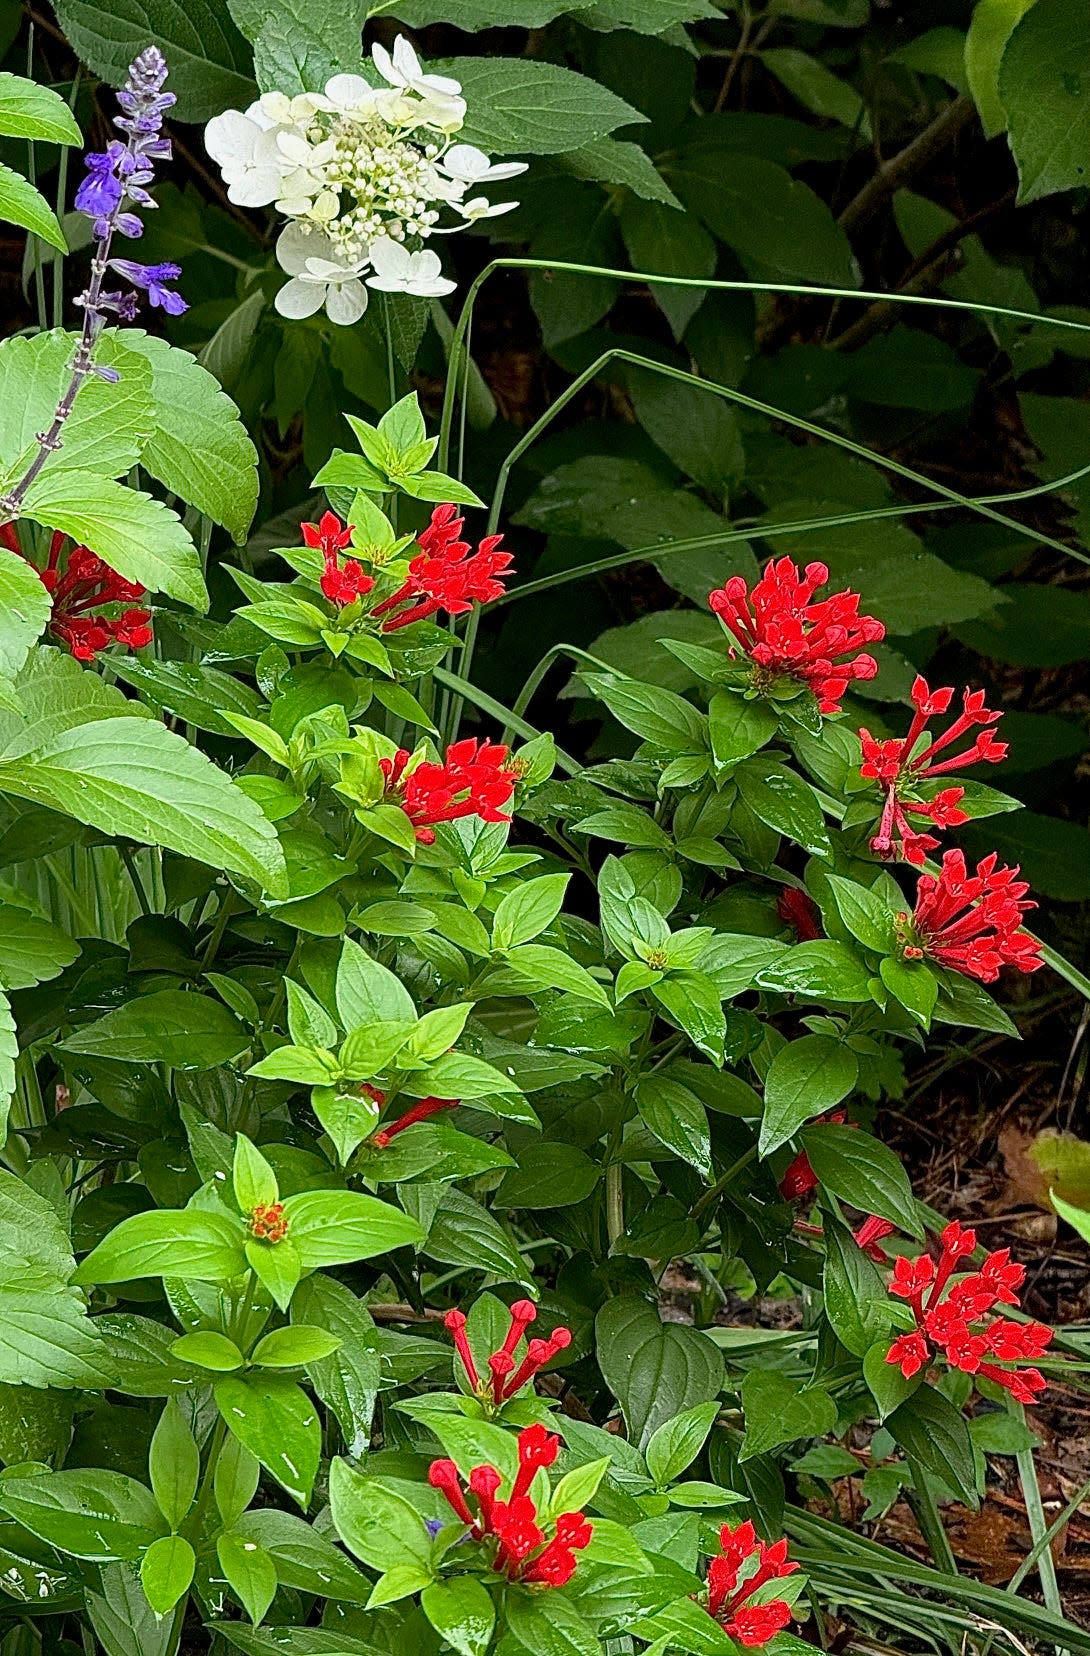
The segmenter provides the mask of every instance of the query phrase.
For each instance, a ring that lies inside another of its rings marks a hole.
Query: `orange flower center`
[[[257,1239],[273,1244],[278,1243],[284,1239],[288,1232],[289,1222],[281,1202],[269,1204],[259,1204],[253,1209],[249,1220],[251,1233]]]

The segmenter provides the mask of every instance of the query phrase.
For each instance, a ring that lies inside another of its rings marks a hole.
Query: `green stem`
[[[757,1158],[758,1148],[755,1143],[735,1161],[727,1170],[690,1208],[690,1217],[697,1219],[721,1197],[733,1182],[736,1176]]]
[[[118,848],[133,887],[142,915],[149,916],[154,912],[143,883],[132,847],[122,843]]]
[[[1046,1523],[1032,1448],[1017,1452],[1016,1460],[1032,1540],[1036,1548],[1040,1544],[1037,1566],[1043,1598],[1048,1609],[1061,1618],[1064,1613],[1052,1554],[1046,1540],[1048,1527]],[[1012,1402],[1008,1405],[1013,1417],[1025,1425],[1025,1413],[1022,1405]]]
[[[620,1162],[612,1161],[607,1164],[605,1172],[605,1213],[608,1239],[611,1249],[624,1233],[623,1181],[623,1168]]]
[[[914,1489],[906,1492],[911,1507],[936,1567],[953,1576],[958,1575],[957,1565],[925,1472],[911,1456],[905,1457],[912,1476]]]

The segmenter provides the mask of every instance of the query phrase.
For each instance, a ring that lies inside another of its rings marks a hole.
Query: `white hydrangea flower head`
[[[441,297],[455,290],[456,284],[442,276],[439,256],[430,249],[412,252],[400,242],[382,239],[376,242],[371,249],[371,262],[374,272],[366,278],[368,286],[380,291],[404,293],[419,297]]]
[[[485,184],[516,176],[527,169],[520,161],[495,163],[475,145],[453,142],[467,117],[459,81],[425,71],[407,38],[399,37],[390,53],[377,44],[372,51],[375,68],[386,84],[376,88],[362,74],[340,73],[330,78],[323,90],[294,95],[268,90],[245,111],[228,111],[207,123],[206,146],[223,173],[231,201],[246,207],[274,206],[290,221],[277,246],[277,257],[291,278],[276,301],[283,315],[312,316],[323,306],[334,321],[355,320],[367,303],[363,281],[384,291],[434,297],[452,292],[455,285],[442,276],[438,256],[425,248],[428,239],[510,211],[517,202],[491,203],[480,191]]]
[[[328,236],[318,229],[290,223],[280,235],[276,248],[276,259],[291,278],[276,294],[275,307],[281,315],[295,319],[311,316],[324,306],[330,321],[340,325],[350,325],[361,318],[367,307],[369,295],[358,277],[366,267],[366,259],[347,264],[338,256]]]

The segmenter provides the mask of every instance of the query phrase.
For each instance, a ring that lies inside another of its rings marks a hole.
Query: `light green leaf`
[[[19,556],[6,548],[0,547],[0,677],[11,678],[20,670],[31,646],[41,634],[51,615],[52,603],[50,596],[35,570]]]
[[[245,1049],[250,1038],[232,1013],[222,1002],[210,996],[178,990],[163,990],[137,997],[75,1030],[62,1045],[66,1051],[139,1064],[162,1062],[172,1067],[195,1070],[208,1069],[229,1062]]]
[[[166,847],[216,868],[226,868],[255,881],[273,896],[287,896],[283,855],[273,827],[257,807],[223,772],[182,738],[149,719],[122,717],[95,721],[62,733],[25,757],[0,763],[0,789],[64,812],[107,833]]]
[[[460,81],[468,106],[467,120],[459,135],[460,141],[471,143],[497,155],[515,154],[548,155],[577,150],[620,127],[643,122],[646,117],[606,88],[574,71],[540,60],[491,56],[458,58],[443,67]]]
[[[0,163],[0,220],[25,228],[62,252],[67,252],[67,242],[56,216],[41,194],[28,180],[5,164]]]
[[[0,904],[0,987],[7,990],[25,989],[55,977],[80,954],[79,946],[59,928],[24,911],[8,905]]]
[[[27,491],[22,514],[53,529],[60,529],[95,552],[124,578],[165,593],[201,611],[207,607],[208,595],[196,546],[177,514],[153,497],[92,472],[66,469],[51,472],[47,469]]]
[[[107,331],[96,344],[94,362],[115,369],[121,378],[112,384],[92,375],[83,382],[64,428],[61,447],[47,458],[43,476],[74,468],[105,478],[118,477],[135,463],[154,425],[155,409],[151,394],[151,373],[148,363]],[[0,493],[23,475],[38,451],[37,434],[49,428],[56,406],[69,384],[77,335],[57,329],[30,337],[14,335],[0,344]]]
[[[147,1550],[140,1564],[140,1580],[149,1604],[158,1617],[166,1617],[191,1586],[196,1564],[196,1557],[191,1543],[179,1534],[157,1538]]]
[[[216,1382],[215,1395],[219,1411],[234,1435],[305,1510],[308,1505],[318,1467],[321,1448],[321,1430],[316,1410],[302,1388],[286,1377],[268,1374],[246,1376],[228,1375]]]
[[[421,1606],[434,1629],[460,1656],[483,1656],[488,1647],[495,1622],[495,1608],[483,1581],[463,1574],[426,1587],[421,1595]]]
[[[1002,58],[999,75],[999,98],[1007,115],[1010,143],[1019,171],[1019,202],[1029,202],[1055,192],[1086,185],[1090,172],[1090,12],[1080,0],[1036,0],[1014,30]]]
[[[999,92],[999,78],[1001,62],[1012,32],[1034,0],[976,0],[965,42],[965,66],[970,90],[977,107],[986,137],[993,137],[1004,130],[1007,123]]]
[[[215,377],[188,353],[139,330],[125,330],[125,344],[150,362],[156,421],[142,454],[142,464],[168,489],[228,529],[237,543],[244,541],[256,508],[258,492],[257,453],[234,403],[221,389]]]
[[[0,134],[66,145],[82,143],[81,131],[64,99],[50,88],[15,74],[4,72],[0,74]]]
[[[0,989],[0,1147],[5,1141],[7,1136],[8,1118],[15,1085],[15,1061],[18,1055],[18,1043],[15,1024],[7,995]]]

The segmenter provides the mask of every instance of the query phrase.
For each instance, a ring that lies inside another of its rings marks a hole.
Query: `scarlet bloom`
[[[779,1185],[780,1195],[787,1201],[798,1200],[810,1194],[819,1182],[806,1151],[798,1152],[781,1177]],[[814,1126],[824,1123],[843,1124],[847,1121],[846,1110],[840,1109],[815,1118]]]
[[[288,1233],[289,1221],[280,1201],[269,1204],[257,1204],[249,1216],[249,1228],[255,1239],[275,1244],[283,1240]]]
[[[801,942],[820,939],[823,935],[820,912],[814,900],[804,891],[796,887],[783,887],[777,901],[777,914],[780,919],[794,928],[797,940]]]
[[[381,629],[389,633],[443,610],[452,615],[469,612],[474,602],[486,603],[504,594],[503,576],[513,560],[510,553],[498,551],[502,534],[486,536],[472,555],[470,543],[461,539],[464,521],[453,504],[441,504],[434,509],[429,526],[416,537],[421,551],[410,561],[408,577],[399,590],[374,608],[374,617],[388,616]]]
[[[378,1148],[385,1148],[394,1137],[413,1125],[426,1120],[437,1114],[457,1107],[461,1100],[436,1098],[429,1096],[419,1101],[393,1121],[385,1125],[373,1135],[371,1142]],[[385,1101],[380,1097],[379,1102]]]
[[[939,874],[919,877],[914,914],[897,916],[905,959],[930,958],[985,983],[995,982],[1003,965],[1011,965],[1023,972],[1035,972],[1042,964],[1039,941],[1021,928],[1023,916],[1037,905],[1025,899],[1029,884],[1018,879],[1018,867],[999,866],[995,852],[978,862],[975,874],[970,875],[961,850],[946,851]]]
[[[752,1522],[747,1521],[734,1529],[725,1524],[720,1531],[721,1553],[710,1560],[707,1573],[708,1610],[728,1635],[744,1646],[757,1647],[765,1644],[792,1620],[791,1607],[784,1601],[777,1598],[757,1605],[750,1602],[754,1593],[768,1582],[788,1576],[798,1570],[799,1564],[786,1558],[788,1543],[784,1538],[770,1545],[757,1537]],[[757,1567],[739,1584],[742,1568],[755,1558]]]
[[[571,1331],[562,1325],[555,1328],[549,1339],[530,1339],[521,1361],[516,1364],[515,1355],[517,1348],[537,1316],[537,1309],[531,1301],[524,1299],[514,1302],[510,1309],[510,1324],[503,1342],[487,1359],[489,1378],[481,1380],[466,1333],[467,1316],[455,1308],[446,1314],[443,1323],[452,1336],[456,1351],[471,1387],[482,1401],[497,1406],[514,1396],[549,1362],[571,1344]],[[538,1453],[533,1446],[537,1441],[533,1435],[541,1428],[530,1428],[527,1453]],[[538,1464],[549,1465],[552,1461],[542,1460]],[[516,1493],[525,1493],[516,1483]]]
[[[333,512],[326,511],[317,525],[303,522],[301,529],[304,543],[307,547],[322,550],[324,568],[319,584],[323,595],[339,608],[344,608],[372,590],[375,583],[372,577],[365,574],[359,562],[351,558],[341,561],[340,554],[353,542],[354,530],[352,526],[345,526]]]
[[[905,738],[878,741],[863,727],[859,732],[862,754],[861,777],[878,782],[886,794],[879,826],[869,845],[874,853],[886,860],[896,853],[918,866],[940,841],[908,821],[909,814],[940,828],[959,826],[969,819],[960,806],[965,790],[958,787],[942,788],[929,799],[920,798],[916,790],[929,779],[980,762],[997,763],[1006,757],[1009,745],[996,739],[993,727],[1003,715],[986,707],[984,691],[963,691],[963,711],[944,732],[917,751],[929,720],[948,711],[954,692],[949,686],[932,691],[922,676],[916,676],[911,693],[915,712]],[[938,757],[975,728],[979,731],[971,744],[959,753]]]
[[[71,546],[63,562],[61,557],[67,538],[62,532],[52,536],[47,567],[36,570],[52,599],[52,613],[46,628],[49,634],[67,646],[75,659],[90,664],[109,644],[120,643],[135,651],[152,643],[151,611],[127,606],[120,614],[103,613],[114,605],[132,606],[145,596],[147,590],[138,583],[126,581],[84,545]],[[0,525],[0,544],[23,556],[16,531],[12,524]]]
[[[469,1526],[469,1535],[488,1550],[491,1568],[508,1579],[528,1585],[561,1586],[571,1579],[577,1565],[576,1553],[588,1547],[594,1529],[583,1513],[561,1513],[556,1517],[551,1536],[529,1491],[538,1468],[553,1465],[559,1451],[559,1439],[537,1424],[518,1433],[519,1467],[508,1500],[496,1499],[504,1481],[499,1471],[488,1463],[471,1469],[466,1490],[454,1461],[437,1459],[429,1468],[429,1483],[442,1492],[458,1519]]]
[[[400,748],[394,758],[378,761],[386,783],[386,798],[400,805],[414,826],[417,840],[427,845],[434,841],[433,825],[475,815],[488,822],[510,822],[510,814],[501,811],[514,794],[516,778],[508,763],[508,748],[468,738],[450,745],[442,762],[422,761],[409,770],[410,752]]]
[[[872,679],[878,671],[873,656],[860,652],[861,646],[883,640],[886,628],[877,618],[859,614],[859,596],[846,590],[814,603],[814,593],[830,580],[826,565],[814,561],[802,574],[790,558],[769,561],[763,575],[750,592],[746,580],[737,575],[709,595],[709,605],[755,665],[753,684],[764,692],[778,676],[795,677],[813,691],[823,714],[836,714],[851,681]]]
[[[1018,1402],[1033,1403],[1046,1384],[1038,1369],[1002,1366],[1039,1357],[1053,1339],[1053,1330],[1037,1322],[1022,1324],[998,1317],[981,1327],[980,1320],[998,1304],[1020,1305],[1016,1291],[1025,1279],[1024,1267],[1010,1261],[1009,1248],[990,1253],[979,1270],[950,1282],[961,1261],[969,1259],[976,1247],[976,1233],[953,1221],[942,1233],[938,1264],[926,1253],[915,1260],[897,1257],[889,1292],[909,1302],[917,1327],[899,1336],[891,1345],[885,1361],[898,1366],[908,1379],[929,1365],[941,1350],[950,1366],[969,1373],[978,1373],[1008,1390]]]

